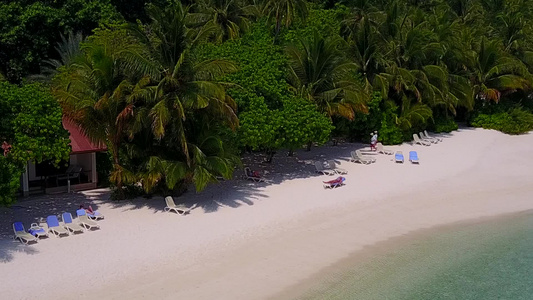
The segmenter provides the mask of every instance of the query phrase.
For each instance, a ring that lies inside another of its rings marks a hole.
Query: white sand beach
[[[407,159],[411,150],[416,150],[420,159],[420,165],[393,163],[393,156],[372,153],[378,162],[368,165],[348,162],[350,152],[365,145],[347,143],[297,152],[294,157],[286,157],[280,150],[271,165],[252,164],[252,157],[244,158],[244,164],[265,172],[266,183],[255,183],[237,179],[210,186],[200,194],[190,191],[178,199],[193,207],[190,214],[184,216],[163,212],[164,202],[162,198],[140,199],[134,201],[110,202],[108,190],[96,190],[77,194],[47,196],[19,202],[14,209],[0,209],[0,299],[283,299],[284,292],[341,260],[376,243],[432,227],[533,209],[533,134],[511,136],[490,130],[466,128],[443,136],[444,141],[428,147],[417,145],[385,146],[392,151],[402,150]],[[99,223],[102,229],[66,237],[44,239],[33,245],[25,246],[12,240],[11,223],[20,219],[25,225],[49,214],[59,214],[66,210],[73,214],[80,202],[90,203],[106,216]],[[347,170],[345,186],[330,190],[323,189],[322,182],[336,177],[315,174],[313,161],[335,158],[342,168]]]

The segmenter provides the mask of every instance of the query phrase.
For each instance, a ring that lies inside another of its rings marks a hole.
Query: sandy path
[[[183,217],[164,213],[150,206],[140,208],[127,205],[102,204],[99,208],[108,218],[101,222],[102,230],[60,239],[51,238],[31,247],[14,246],[10,241],[0,240],[0,247],[8,248],[10,258],[0,263],[0,299],[103,298],[158,299],[263,299],[271,297],[368,245],[417,230],[455,222],[533,209],[531,177],[533,168],[533,135],[509,136],[493,131],[468,129],[455,133],[443,142],[429,147],[405,145],[388,148],[403,151],[417,150],[421,161],[419,166],[409,164],[399,165],[392,163],[391,156],[379,155],[377,163],[367,166],[341,161],[341,167],[348,170],[346,187],[325,191],[320,184],[328,176],[305,176],[269,185],[236,184],[227,182],[198,195],[188,195],[193,200],[220,200],[221,207],[204,206]],[[299,157],[346,154],[349,149],[316,149],[311,153],[299,153]],[[278,170],[271,178],[283,174],[284,170]]]

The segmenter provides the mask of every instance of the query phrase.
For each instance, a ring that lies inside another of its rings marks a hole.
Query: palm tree
[[[510,92],[518,90],[528,90],[531,86],[531,76],[526,67],[522,62],[515,58],[506,54],[501,51],[498,40],[488,41],[483,37],[479,46],[479,50],[471,53],[469,61],[465,62],[468,68],[471,83],[475,92],[476,99],[498,102],[503,92]]]
[[[250,19],[257,15],[257,6],[253,4],[249,4],[247,0],[199,0],[197,6],[197,12],[188,14],[187,21],[193,28],[199,27],[210,32],[210,38],[218,42],[222,42],[229,39],[236,39],[249,29],[250,23]]]
[[[367,111],[366,103],[368,99],[368,95],[364,90],[363,84],[355,78],[357,66],[343,57],[342,52],[338,50],[339,40],[325,39],[315,34],[312,38],[300,41],[300,45],[287,46],[286,51],[290,59],[290,76],[289,81],[299,96],[310,100],[316,104],[319,110],[325,113],[330,117],[335,116],[340,116],[350,120],[354,118],[356,111]]]
[[[144,46],[149,54],[147,58],[131,52],[128,58],[130,68],[149,74],[153,85],[153,93],[142,99],[143,105],[136,110],[137,120],[133,134],[143,134],[144,124],[149,124],[150,134],[153,138],[153,145],[149,148],[145,148],[146,152],[141,159],[145,168],[141,171],[147,190],[159,182],[165,182],[169,188],[173,187],[177,177],[184,182],[195,182],[198,188],[202,188],[218,174],[227,177],[226,166],[221,164],[216,165],[202,149],[203,141],[198,141],[196,137],[201,136],[206,132],[195,132],[203,124],[210,124],[214,121],[227,124],[231,127],[237,126],[236,105],[232,98],[227,95],[223,83],[216,80],[223,74],[235,70],[235,66],[229,62],[221,60],[195,61],[190,54],[190,48],[199,38],[197,34],[186,27],[187,11],[177,2],[165,9],[150,6],[148,14],[152,21],[149,25],[130,24],[128,28]],[[211,168],[199,168],[209,162]],[[206,171],[212,171],[211,176],[204,176]]]
[[[358,70],[363,76],[365,81],[365,87],[367,90],[371,89],[371,83],[382,68],[384,63],[382,59],[382,55],[379,49],[382,44],[377,30],[366,17],[363,17],[358,24],[348,27],[347,32],[346,42],[348,46],[348,55],[357,66]]]
[[[77,58],[75,63],[62,70],[53,83],[52,92],[62,106],[64,116],[78,125],[84,134],[96,143],[107,144],[113,159],[113,170],[110,178],[121,194],[123,184],[134,180],[133,175],[122,166],[119,153],[125,138],[124,134],[131,122],[133,110],[137,96],[143,89],[143,80],[135,85],[130,79],[123,76],[123,71],[121,67],[119,53],[111,51],[111,47],[89,42],[83,49],[82,56]]]
[[[275,20],[275,35],[277,38],[282,25],[288,28],[297,16],[298,16],[304,19],[306,18],[308,14],[307,5],[305,0],[266,0],[263,9],[263,14],[267,16],[269,20]]]

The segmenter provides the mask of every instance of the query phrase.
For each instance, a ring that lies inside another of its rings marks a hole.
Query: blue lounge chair
[[[49,232],[53,233],[56,237],[60,237],[62,235],[70,235],[69,231],[64,227],[59,224],[59,221],[57,217],[53,215],[47,217],[46,221],[49,228]]]
[[[416,151],[410,151],[409,154],[409,160],[413,163],[419,164],[419,159]]]
[[[38,238],[31,234],[25,231],[25,230],[24,226],[22,222],[16,222],[14,223],[13,224],[13,228],[15,235],[14,234],[14,239],[19,239],[22,243],[27,244],[30,242],[37,242]]]
[[[395,154],[395,162],[398,163],[403,163],[404,161],[404,157],[402,151],[397,151]]]
[[[81,227],[78,223],[74,223],[72,217],[73,216],[69,213],[66,212],[62,214],[62,219],[64,223],[64,226],[65,228],[73,233],[78,232],[84,232],[83,227]]]

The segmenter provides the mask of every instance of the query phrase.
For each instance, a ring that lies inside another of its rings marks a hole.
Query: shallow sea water
[[[369,254],[362,258],[355,253],[353,258],[347,258],[313,280],[312,287],[296,299],[444,299],[533,299],[533,212],[530,211],[473,223],[466,223],[426,230],[422,233],[414,233],[365,250]]]

